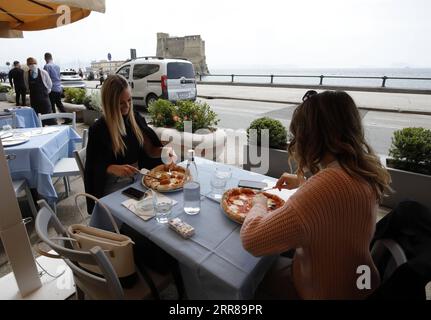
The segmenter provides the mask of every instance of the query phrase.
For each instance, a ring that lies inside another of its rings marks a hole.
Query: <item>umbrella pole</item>
[[[0,191],[1,214],[0,217],[0,236],[14,274],[17,285],[22,297],[24,297],[42,286],[36,266],[26,228],[23,222],[19,206],[13,187],[2,144],[0,140]]]

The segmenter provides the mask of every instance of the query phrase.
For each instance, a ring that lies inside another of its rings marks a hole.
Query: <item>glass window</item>
[[[155,73],[160,69],[159,65],[153,64],[135,64],[133,70],[133,78],[134,80],[141,79]]]
[[[168,63],[167,69],[167,73],[168,79],[180,79],[181,77],[190,78],[194,78],[195,76],[193,66],[191,63],[171,62],[172,63]]]
[[[121,69],[117,71],[117,74],[121,75],[127,79],[129,79],[130,70],[130,66],[128,65],[121,68]]]

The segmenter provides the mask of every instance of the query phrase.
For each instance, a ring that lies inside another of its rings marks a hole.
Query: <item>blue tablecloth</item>
[[[5,148],[5,154],[15,154],[15,159],[8,162],[10,173],[13,180],[24,179],[28,182],[30,188],[36,188],[39,194],[46,199],[52,204],[57,200],[57,194],[54,187],[51,176],[56,162],[62,158],[67,157],[72,157],[76,142],[79,142],[83,139],[69,126],[52,126],[44,128],[57,128],[58,131],[48,134],[31,137],[29,141],[20,145]],[[14,133],[24,133],[33,129],[16,129]]]
[[[183,239],[166,225],[159,224],[153,219],[145,222],[120,204],[127,199],[120,190],[101,199],[101,202],[107,206],[119,223],[124,222],[148,238],[174,257],[179,261],[188,297],[192,299],[249,299],[253,297],[255,290],[273,261],[276,257],[266,257],[260,258],[254,257],[243,249],[240,238],[240,225],[232,221],[226,216],[218,203],[202,196],[201,211],[198,215],[190,216],[183,212],[183,195],[182,191],[165,194],[178,202],[173,209],[173,216],[177,216],[195,228],[195,235],[187,241]],[[210,180],[216,166],[214,162],[196,157],[201,185],[201,194],[207,194],[210,190]],[[229,182],[227,188],[237,186],[240,179],[247,179],[257,181],[264,181],[275,185],[275,179],[233,167],[233,177]],[[90,225],[112,231],[112,226],[100,206],[96,205],[92,215]],[[132,186],[142,190],[144,189],[139,181]]]
[[[12,127],[19,128],[33,128],[40,127],[38,117],[33,108],[27,107],[23,107],[19,108],[13,108],[7,109],[10,111],[15,113],[15,122]],[[8,124],[12,126],[12,124],[10,120],[0,120],[0,128],[4,125]]]

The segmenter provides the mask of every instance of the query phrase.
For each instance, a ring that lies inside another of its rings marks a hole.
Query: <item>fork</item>
[[[146,169],[142,168],[144,169],[142,169],[139,171],[143,176],[147,176],[154,179],[159,180],[161,180],[161,178],[158,178],[153,176],[149,174],[150,171]]]
[[[256,191],[256,194],[260,194],[260,193],[275,189],[276,189],[276,186],[272,186],[274,187],[269,187]]]

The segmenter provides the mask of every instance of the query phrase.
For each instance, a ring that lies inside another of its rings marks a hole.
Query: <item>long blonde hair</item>
[[[120,97],[124,90],[128,89],[129,85],[126,79],[120,75],[110,75],[104,82],[101,91],[102,109],[111,138],[112,142],[112,145],[115,156],[120,154],[124,156],[126,148],[125,144],[121,136],[126,136],[126,129],[120,107]],[[132,130],[136,137],[141,147],[144,145],[144,138],[134,116],[133,105],[131,105],[127,117],[130,123]]]
[[[352,98],[347,93],[340,91],[327,91],[322,93],[311,96],[295,109],[290,126],[290,131],[292,135],[292,139],[289,145],[289,153],[292,154],[298,165],[298,174],[303,175],[305,168],[315,175],[320,169],[319,164],[328,152],[336,158],[340,165],[350,176],[363,179],[372,187],[377,199],[381,200],[385,192],[391,190],[389,186],[391,180],[389,174],[365,139],[361,118],[356,105]]]

